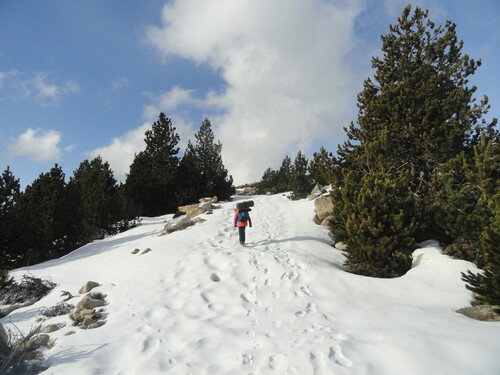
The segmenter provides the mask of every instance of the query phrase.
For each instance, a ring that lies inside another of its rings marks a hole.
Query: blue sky
[[[144,148],[144,133],[163,111],[171,119],[181,137],[181,149],[191,139],[206,116],[211,120],[216,138],[222,142],[224,163],[237,184],[259,180],[267,167],[278,168],[285,155],[295,156],[299,149],[310,155],[322,145],[332,152],[345,138],[342,128],[357,117],[356,98],[364,80],[372,74],[370,59],[381,51],[380,35],[388,33],[389,24],[394,24],[408,1],[392,0],[309,0],[178,0],[174,1],[156,0],[0,0],[0,170],[10,168],[23,187],[57,163],[61,165],[68,179],[83,160],[99,155],[109,162],[118,180],[123,180],[134,155]],[[478,97],[489,96],[491,108],[487,119],[500,116],[500,4],[495,0],[423,0],[410,2],[430,10],[430,18],[440,25],[449,19],[457,24],[458,37],[464,41],[463,52],[484,62],[470,82],[478,87]]]

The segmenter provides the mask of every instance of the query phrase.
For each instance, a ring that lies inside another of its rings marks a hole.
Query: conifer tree
[[[428,12],[417,7],[412,14],[409,4],[395,26],[390,26],[390,33],[382,38],[382,57],[374,57],[371,64],[376,71],[373,82],[370,78],[365,81],[363,90],[358,97],[359,114],[358,118],[359,128],[351,124],[347,132],[349,140],[338,153],[351,162],[360,157],[365,165],[369,166],[364,144],[378,138],[386,127],[390,134],[391,147],[386,150],[386,170],[406,170],[410,172],[410,189],[417,198],[426,196],[438,166],[461,152],[476,130],[487,125],[478,123],[489,107],[487,96],[477,105],[473,97],[477,87],[467,87],[468,77],[474,73],[481,63],[462,53],[463,42],[459,41],[456,34],[456,25],[448,20],[444,27],[436,26],[428,17]],[[372,152],[379,153],[375,148]]]
[[[75,201],[78,211],[76,214],[79,224],[78,236],[80,240],[85,243],[98,238],[102,237],[104,233],[114,233],[114,226],[120,218],[120,206],[117,183],[110,168],[109,163],[103,161],[99,155],[91,161],[86,160],[81,163],[68,183],[68,187],[75,196]]]
[[[17,255],[16,245],[15,242],[17,229],[15,212],[16,204],[20,194],[20,186],[19,179],[15,178],[9,167],[0,175],[0,264],[4,267],[12,267]]]
[[[178,154],[179,150],[178,145],[180,138],[170,118],[166,117],[164,113],[160,113],[159,119],[152,124],[152,128],[146,131],[145,136],[146,149],[136,154],[126,179],[126,189],[129,199],[140,208],[140,215],[154,216],[175,211],[176,205],[176,192],[177,170],[179,162]]]
[[[390,146],[389,132],[385,130],[378,139],[367,145],[366,152],[369,163],[367,169],[344,169],[343,174],[343,183],[341,188],[336,187],[332,190],[331,194],[335,209],[332,215],[331,223],[336,241],[342,241],[347,244],[348,249],[346,265],[351,272],[368,276],[379,277],[395,277],[403,274],[411,267],[411,254],[416,242],[414,237],[420,226],[417,217],[417,207],[414,195],[409,191],[408,186],[410,177],[408,172],[403,172],[392,174],[386,169],[385,164],[384,152],[376,153],[372,149],[385,150]]]
[[[319,152],[313,152],[313,157],[309,164],[309,171],[310,175],[314,182],[319,184],[323,186],[332,183],[332,175],[334,167],[334,159],[332,153],[327,151],[322,145]]]
[[[309,163],[307,158],[300,150],[295,157],[293,165],[291,169],[290,182],[290,186],[292,191],[291,198],[295,200],[300,199],[306,197],[311,190],[313,186],[313,182],[308,173],[308,167]]]
[[[183,205],[190,204],[197,201],[203,194],[204,196],[200,173],[200,167],[191,141],[189,140],[183,156],[180,161],[178,171],[178,176],[179,188],[176,196],[179,204]]]
[[[222,145],[220,141],[216,142],[211,123],[206,117],[202,123],[199,130],[195,135],[195,142],[194,146],[189,140],[187,147],[182,163],[182,170],[180,173],[187,177],[184,183],[194,194],[193,187],[198,187],[196,200],[202,196],[216,196],[221,200],[226,200],[234,193],[233,180],[224,165],[222,159]]]
[[[276,187],[278,192],[283,192],[290,191],[291,189],[292,160],[288,155],[282,160],[282,163],[278,171],[277,176],[277,183]]]
[[[500,238],[500,144],[495,139],[488,139],[487,133],[482,133],[478,144],[473,147],[473,153],[464,152],[452,159],[442,167],[436,183],[436,201],[440,210],[439,222],[449,237],[450,244],[446,249],[447,253],[473,262],[485,271],[484,275],[468,273],[463,275],[463,279],[469,283],[467,287],[477,293],[479,302],[495,304],[500,304]]]
[[[259,188],[261,192],[268,192],[275,193],[277,192],[278,176],[278,172],[270,168],[268,168],[264,173],[259,184]]]
[[[390,26],[390,33],[382,37],[382,55],[372,59],[372,65],[375,70],[374,78],[365,80],[363,89],[358,96],[359,111],[357,125],[352,124],[346,129],[348,140],[338,150],[339,159],[335,161],[334,177],[333,202],[337,212],[332,224],[332,231],[336,239],[347,239],[349,244],[349,254],[356,254],[356,270],[371,269],[381,269],[381,276],[404,274],[404,263],[409,268],[409,262],[402,262],[395,265],[392,273],[376,265],[385,263],[391,265],[396,252],[403,251],[407,257],[415,240],[428,238],[436,224],[435,207],[432,200],[431,187],[437,175],[439,166],[458,154],[473,141],[478,129],[490,129],[495,123],[487,124],[480,120],[489,108],[487,96],[478,105],[473,97],[477,87],[467,87],[468,79],[481,64],[461,52],[463,44],[456,36],[456,25],[448,21],[444,26],[436,26],[428,17],[428,12],[417,7],[413,12],[408,4],[395,26]],[[379,230],[380,226],[398,228],[398,221],[408,226],[402,236],[387,249],[381,241],[384,236]],[[355,231],[349,230],[350,220],[358,215],[372,237],[372,248],[363,246]],[[401,219],[394,220],[390,217],[400,212],[411,212],[412,216],[406,215]],[[381,192],[372,196],[366,186],[376,187]],[[354,192],[346,192],[350,189],[359,189]]]
[[[490,221],[481,234],[480,243],[480,247],[487,257],[487,263],[485,267],[484,274],[475,274],[470,271],[462,275],[463,280],[468,283],[467,288],[476,293],[478,301],[482,303],[500,306],[500,249],[499,245],[500,241],[500,191],[489,201],[489,208],[492,213]]]
[[[450,244],[445,250],[449,254],[473,262],[480,268],[487,266],[488,258],[487,251],[480,246],[480,239],[483,231],[490,221],[493,214],[489,207],[492,199],[499,190],[500,172],[500,144],[487,139],[487,135],[483,132],[480,143],[472,147],[472,153],[465,150],[454,158],[451,159],[440,168],[440,172],[436,178],[435,189],[435,199],[438,210],[438,224],[444,231]]]
[[[20,247],[23,251],[23,264],[31,264],[61,256],[67,253],[71,248],[66,234],[70,231],[69,227],[72,223],[72,215],[66,189],[65,176],[61,167],[56,164],[48,173],[43,173],[29,185],[19,197],[17,210],[18,217],[24,228],[20,234]]]

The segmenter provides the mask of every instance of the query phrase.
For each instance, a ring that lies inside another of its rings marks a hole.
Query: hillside
[[[61,292],[68,291],[75,295],[84,283],[91,280],[102,284],[96,289],[106,295],[106,324],[100,328],[85,330],[73,327],[68,315],[49,319],[44,324],[65,322],[67,326],[49,335],[56,345],[44,352],[49,368],[44,374],[100,375],[161,374],[286,374],[419,375],[442,374],[467,375],[473,374],[494,375],[500,373],[500,323],[474,321],[454,311],[469,305],[472,297],[460,277],[460,272],[470,269],[477,271],[473,264],[443,256],[436,243],[430,241],[415,251],[413,268],[403,277],[396,279],[376,279],[349,274],[343,270],[343,254],[332,247],[326,229],[313,224],[313,201],[291,201],[282,195],[253,197],[255,206],[252,212],[253,228],[247,229],[247,246],[238,245],[236,229],[232,227],[233,203],[224,203],[210,215],[202,215],[207,221],[182,231],[163,236],[157,235],[171,216],[144,218],[140,226],[121,234],[87,245],[60,259],[13,271],[12,275],[18,277],[27,272],[54,282],[58,285],[49,295],[34,305],[16,311],[0,321],[7,327],[12,323],[25,332],[34,326],[42,309],[53,306],[62,301]],[[76,304],[80,298],[74,298],[68,302]],[[147,248],[152,250],[140,255]]]

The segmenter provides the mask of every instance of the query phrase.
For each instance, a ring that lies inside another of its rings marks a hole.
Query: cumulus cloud
[[[155,120],[160,112],[170,111],[174,111],[185,105],[197,106],[201,104],[201,102],[193,97],[193,90],[184,89],[177,86],[175,86],[170,90],[160,94],[155,97],[152,103],[144,107],[144,116],[146,120]]]
[[[150,106],[151,114],[150,121],[146,122],[142,125],[129,131],[121,137],[113,138],[110,144],[95,149],[88,152],[88,157],[92,159],[98,156],[109,163],[114,173],[114,177],[120,182],[125,182],[126,176],[136,154],[145,149],[146,145],[144,141],[145,136],[145,132],[151,128],[153,122],[158,120],[158,115],[162,110],[158,104]],[[174,126],[181,139],[178,145],[180,151],[184,150],[187,144],[187,140],[191,138],[193,133],[187,121],[178,115],[171,117]]]
[[[61,134],[54,130],[49,130],[45,131],[38,129],[29,128],[17,138],[11,142],[7,150],[10,158],[22,158],[24,157],[36,162],[41,162],[56,161],[60,159],[61,155],[61,149],[59,145],[61,138]]]
[[[141,126],[128,132],[124,135],[120,137],[114,138],[110,144],[101,148],[97,148],[89,152],[89,158],[93,159],[94,157],[101,156],[103,160],[107,161],[113,170],[114,176],[117,180],[122,182],[125,181],[125,176],[129,171],[129,167],[133,160],[135,154],[145,149],[145,144],[144,139],[146,130],[150,128],[151,124],[146,123]]]
[[[158,49],[166,61],[171,55],[211,66],[227,84],[223,93],[207,93],[203,100],[205,105],[210,106],[218,116],[211,118],[217,138],[222,141],[224,162],[237,183],[259,180],[266,167],[278,167],[286,153],[293,157],[299,149],[305,150],[315,142],[326,140],[340,133],[340,129],[350,120],[355,107],[356,89],[360,79],[354,75],[350,53],[355,40],[353,28],[356,16],[361,12],[361,1],[283,0],[251,0],[233,1],[175,0],[164,6],[161,26],[151,26],[147,31],[147,41]],[[178,88],[166,97],[163,105],[171,107],[194,100],[189,91]]]

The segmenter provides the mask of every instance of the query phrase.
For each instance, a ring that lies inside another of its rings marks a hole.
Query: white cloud
[[[54,130],[49,130],[45,131],[38,129],[29,128],[9,145],[7,150],[10,158],[28,158],[36,162],[41,162],[56,161],[60,159],[61,155],[61,150],[59,146],[61,139],[61,134]]]
[[[152,121],[156,120],[160,112],[169,112],[176,111],[180,107],[184,105],[189,105],[196,106],[201,104],[201,102],[192,96],[193,90],[188,90],[175,86],[167,92],[162,93],[156,96],[152,96],[152,103],[144,107],[143,115],[146,120]]]
[[[144,111],[145,122],[140,126],[127,132],[122,136],[113,138],[110,144],[95,149],[88,152],[88,157],[93,158],[100,155],[103,159],[109,163],[114,173],[114,177],[120,182],[124,182],[134,158],[135,154],[145,149],[146,145],[144,141],[146,131],[151,129],[153,122],[158,120],[159,113],[172,109],[174,112],[167,115],[171,120],[177,134],[179,134],[180,140],[178,145],[181,156],[187,145],[188,140],[193,138],[194,133],[189,119],[186,118],[176,110],[180,106],[187,103],[199,103],[203,102],[192,97],[188,90],[182,90],[175,88],[170,91],[157,96],[151,104],[145,106]],[[198,125],[201,125],[201,119]]]
[[[12,71],[0,71],[0,89],[5,88],[10,89],[10,85],[12,81],[16,81],[17,77],[19,74],[19,72],[14,70],[10,70]]]
[[[7,77],[7,73],[5,72],[0,71],[0,89],[3,85],[3,83],[6,77]]]
[[[211,119],[216,135],[222,142],[224,162],[237,183],[258,180],[267,166],[278,167],[286,153],[293,157],[299,148],[304,150],[315,142],[340,134],[342,128],[351,120],[360,78],[355,76],[350,56],[355,40],[353,33],[354,20],[361,10],[360,1],[340,2],[285,0],[253,0],[231,1],[177,0],[168,3],[163,9],[161,27],[149,27],[146,40],[156,47],[165,59],[175,56],[211,65],[226,82],[226,90],[220,94],[207,93],[204,104],[224,114]],[[189,92],[178,87],[166,97],[164,104],[171,107],[194,100]]]
[[[129,86],[130,84],[129,80],[125,77],[124,77],[117,79],[112,82],[112,87],[113,91],[116,91]]]
[[[126,174],[129,174],[129,168],[133,161],[135,154],[145,149],[146,145],[144,141],[145,136],[145,132],[151,128],[153,121],[158,121],[158,115],[162,110],[155,105],[151,105],[151,120],[136,128],[131,130],[122,136],[114,138],[109,145],[97,148],[87,153],[89,158],[93,158],[100,155],[104,161],[109,163],[114,173],[114,177],[120,182],[125,182]],[[179,115],[171,116],[172,123],[180,137],[180,141],[178,145],[181,154],[186,147],[188,139],[192,138],[193,132],[188,121]]]
[[[108,161],[114,173],[114,177],[119,181],[125,181],[125,176],[129,171],[129,167],[133,160],[135,154],[145,149],[144,139],[146,130],[150,128],[151,124],[146,123],[141,126],[128,132],[124,135],[113,139],[109,145],[95,149],[89,152],[89,158],[93,158],[100,155],[104,161]]]
[[[33,98],[39,105],[46,106],[58,106],[63,99],[64,98],[69,95],[74,94],[79,92],[79,85],[72,81],[67,81],[59,85],[48,82],[47,74],[38,73],[31,78],[23,82],[24,95],[28,98]]]

